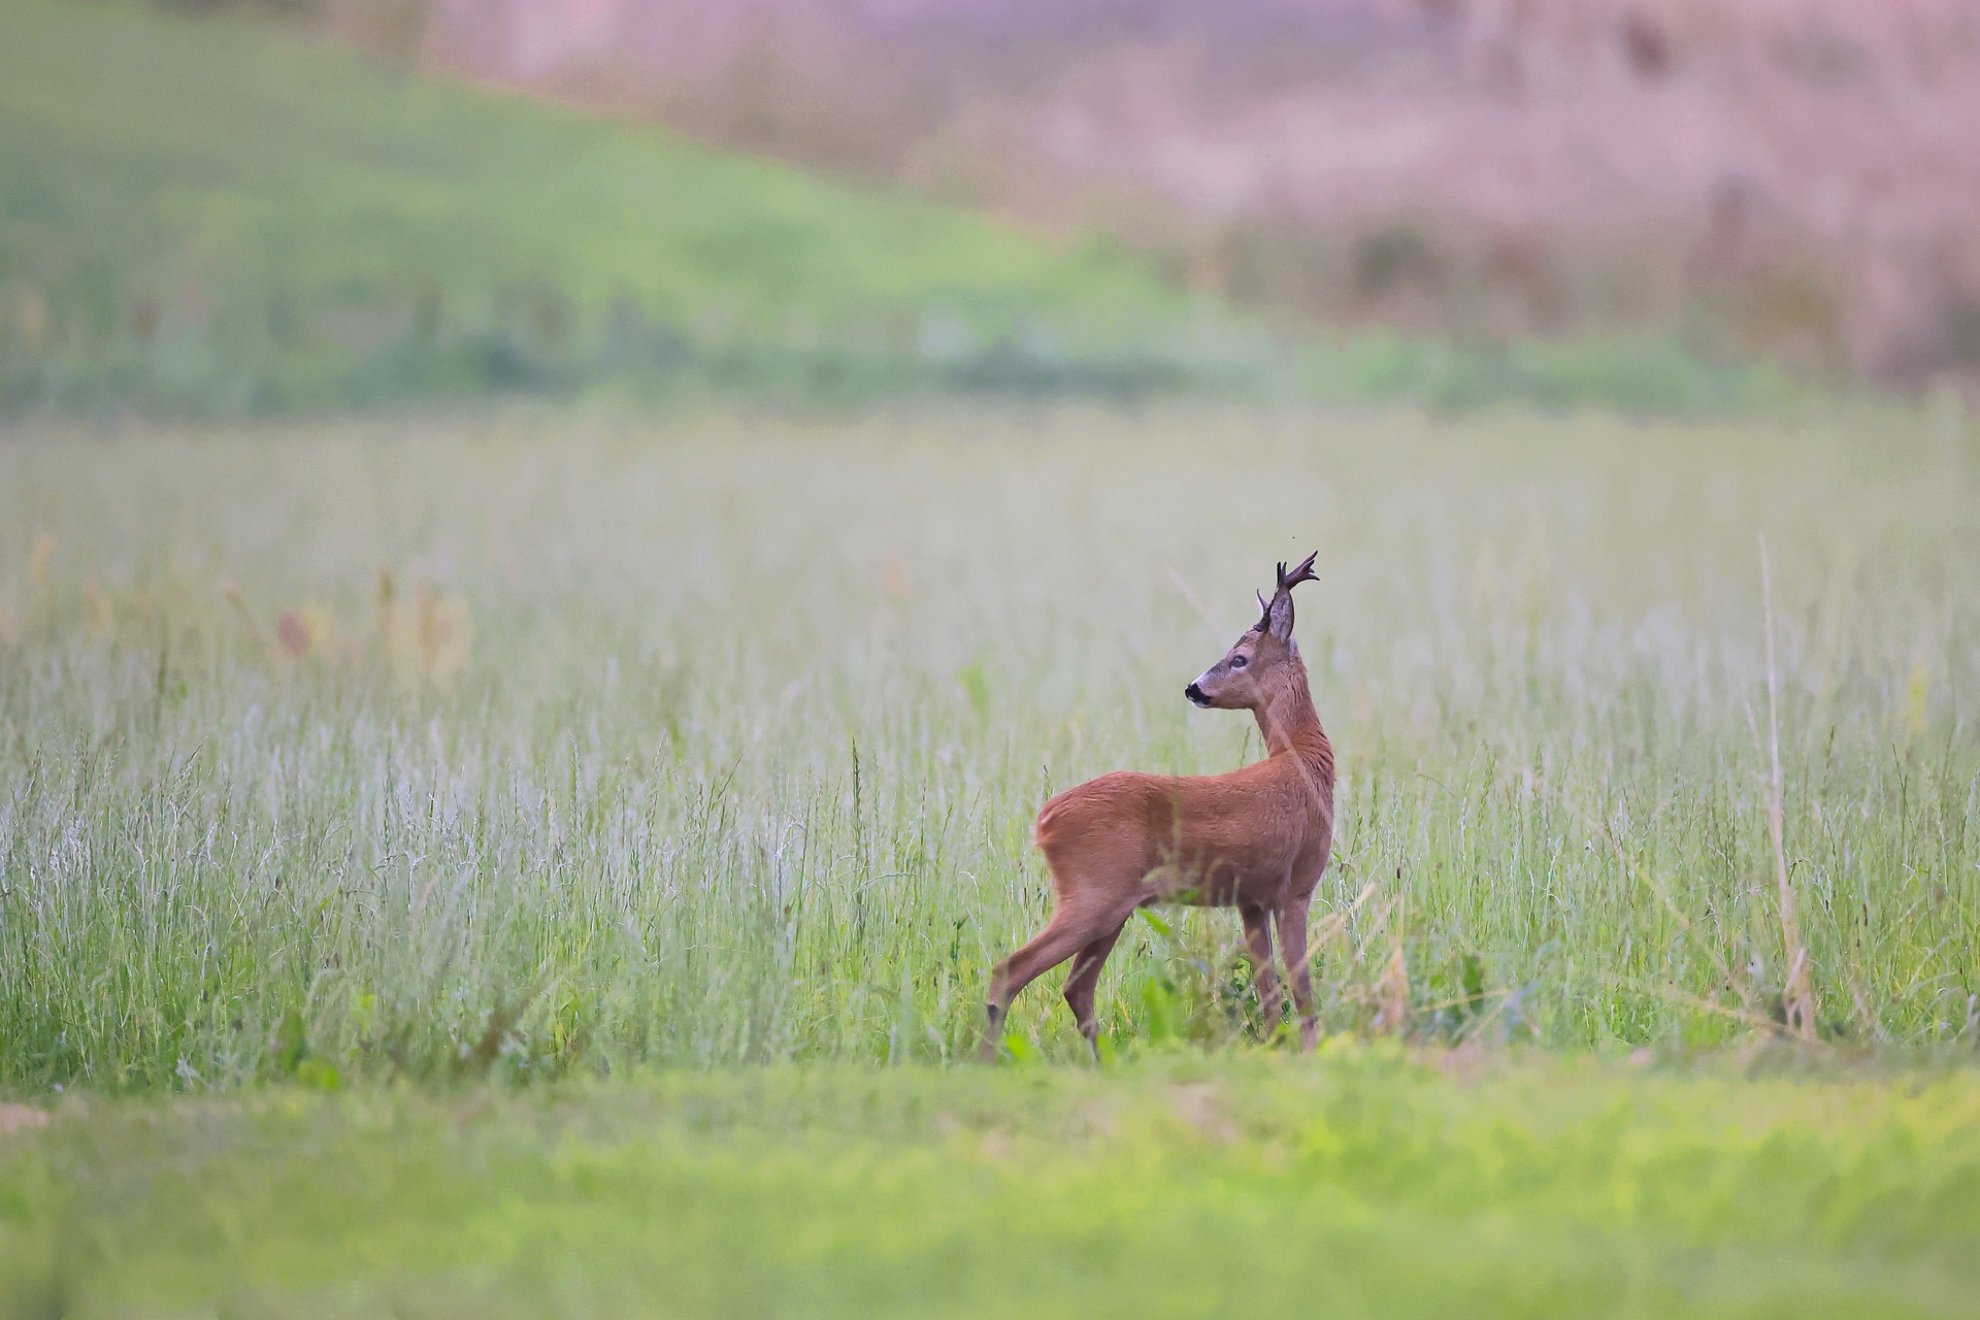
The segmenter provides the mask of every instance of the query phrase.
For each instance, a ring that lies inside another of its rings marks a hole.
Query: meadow
[[[224,430],[20,431],[0,451],[0,866],[0,1086],[210,1090],[262,1079],[602,1075],[641,1065],[949,1061],[970,1048],[989,965],[1037,927],[1049,894],[1029,828],[1050,792],[1110,768],[1216,772],[1259,754],[1248,719],[1190,708],[1180,688],[1250,623],[1273,560],[1319,549],[1322,578],[1300,601],[1298,634],[1341,765],[1337,853],[1317,901],[1316,977],[1327,1029],[1429,1042],[1691,1050],[1791,1033],[1850,1050],[1970,1048],[1980,1030],[1980,742],[1974,736],[1980,555],[1973,433],[1958,416],[1860,408],[1763,425],[1194,411],[904,412],[854,423],[726,416],[634,423],[620,415]],[[1156,913],[1135,920],[1100,989],[1108,1045],[1233,1042],[1264,1034],[1228,914]],[[1011,1048],[1071,1060],[1079,1043],[1049,978],[1017,1002]]]
[[[227,426],[20,424],[0,440],[0,1307],[8,1314],[1203,1314],[1235,1298],[1349,1314],[1970,1314],[1980,1216],[1980,738],[1980,436],[1958,410],[1852,405],[1745,423],[1217,409],[892,410],[852,420],[728,412],[639,419],[624,411]],[[1100,983],[1103,1066],[1093,1071],[1049,974],[1017,1000],[1000,1069],[969,1067],[989,965],[1038,927],[1049,896],[1029,827],[1050,792],[1108,768],[1222,771],[1259,754],[1248,719],[1189,707],[1180,689],[1252,621],[1273,561],[1318,549],[1321,581],[1301,590],[1297,633],[1341,767],[1336,859],[1316,898],[1315,978],[1328,1040],[1310,1057],[1260,1016],[1230,913],[1159,911],[1135,918]]]
[[[1355,1315],[1972,1315],[1980,1251],[1980,424],[1954,399],[1817,398],[1769,367],[1706,358],[1678,337],[1499,342],[1323,333],[1221,304],[1101,235],[1043,233],[369,61],[257,8],[22,0],[0,6],[0,1315],[1197,1315],[1249,1308]],[[1334,861],[1314,904],[1320,1051],[1263,1017],[1232,913],[1158,910],[1135,916],[1100,982],[1098,1068],[1047,975],[1018,999],[991,1069],[973,1060],[991,965],[1039,928],[1050,898],[1031,823],[1052,792],[1109,769],[1221,772],[1261,754],[1248,718],[1191,708],[1181,690],[1251,622],[1274,563],[1316,552],[1296,631],[1340,765]]]

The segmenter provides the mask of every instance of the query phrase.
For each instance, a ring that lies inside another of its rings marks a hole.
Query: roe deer
[[[1331,853],[1335,772],[1333,751],[1313,705],[1307,675],[1293,637],[1292,587],[1314,579],[1312,554],[1291,571],[1278,564],[1276,593],[1268,603],[1261,592],[1262,617],[1223,657],[1184,689],[1198,707],[1252,710],[1263,737],[1267,758],[1230,773],[1189,778],[1115,771],[1053,796],[1040,811],[1034,837],[1049,867],[1055,892],[1054,915],[1041,932],[993,969],[982,1054],[994,1058],[1006,1012],[1015,995],[1047,969],[1074,959],[1063,993],[1083,1035],[1098,1058],[1094,997],[1099,974],[1127,920],[1138,907],[1165,902],[1238,907],[1268,1029],[1277,1027],[1280,1005],[1268,919],[1274,921],[1307,1049],[1319,1036],[1306,949],[1308,907]]]

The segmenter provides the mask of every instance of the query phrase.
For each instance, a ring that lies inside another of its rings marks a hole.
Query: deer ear
[[[1290,642],[1294,623],[1294,613],[1290,590],[1280,589],[1266,608],[1262,629],[1280,642]]]

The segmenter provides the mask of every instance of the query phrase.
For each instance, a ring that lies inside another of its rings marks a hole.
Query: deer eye
[[[1245,668],[1248,664],[1248,658],[1244,655],[1240,654],[1231,657],[1231,668],[1235,670]]]

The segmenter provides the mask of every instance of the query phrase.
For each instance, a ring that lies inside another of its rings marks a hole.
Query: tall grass
[[[259,1076],[604,1071],[643,1061],[947,1059],[968,1047],[990,963],[1036,928],[1048,894],[1028,829],[1047,793],[1107,768],[1221,771],[1258,754],[1246,720],[1188,708],[1179,688],[1247,624],[1271,561],[1318,547],[1324,579],[1300,603],[1298,633],[1342,767],[1337,859],[1318,896],[1317,984],[1328,1029],[1551,1043],[1709,1045],[1797,1028],[1785,993],[1805,975],[1814,1035],[1849,1046],[1973,1040],[1980,943],[1980,514],[1975,437],[1959,420],[1859,411],[1783,425],[1634,427],[1610,421],[1063,411],[1044,414],[908,413],[826,425],[747,417],[654,427],[607,418],[12,436],[0,462],[0,1084],[221,1087]],[[1229,914],[1163,913],[1134,922],[1101,983],[1101,1022],[1117,1042],[1226,1041],[1260,1029]],[[1018,1048],[1077,1058],[1078,1041],[1049,976],[1017,1001]],[[1768,539],[1777,713],[1772,722],[1758,532]],[[1773,729],[1779,737],[1780,866],[1770,828]]]

